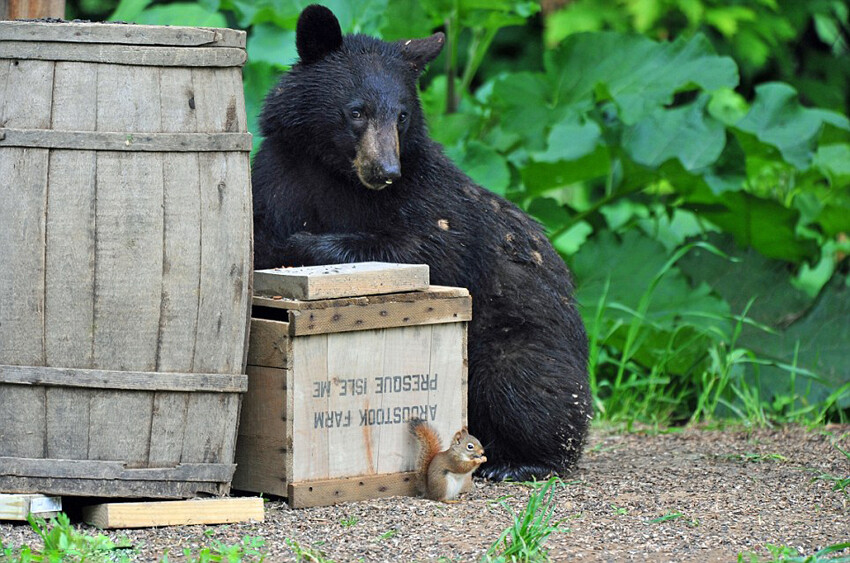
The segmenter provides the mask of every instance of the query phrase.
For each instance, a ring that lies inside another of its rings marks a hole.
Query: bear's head
[[[262,133],[269,138],[276,139],[284,149],[316,160],[331,171],[373,190],[380,190],[403,178],[405,158],[414,158],[415,149],[422,146],[427,133],[416,86],[419,77],[425,66],[439,54],[445,42],[445,35],[438,33],[426,38],[387,42],[363,35],[342,35],[338,20],[328,8],[312,4],[304,9],[299,18],[296,30],[296,45],[300,60],[268,95],[261,118]]]

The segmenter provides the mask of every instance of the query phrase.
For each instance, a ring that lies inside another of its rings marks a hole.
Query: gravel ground
[[[799,427],[747,431],[739,428],[722,430],[690,429],[667,433],[593,431],[583,459],[558,494],[555,516],[563,520],[563,531],[553,534],[546,543],[553,561],[656,561],[735,562],[740,553],[769,557],[768,544],[788,546],[807,556],[831,544],[850,542],[850,492],[833,491],[833,482],[816,476],[826,474],[841,478],[850,477],[850,462],[835,446],[850,452],[850,425],[807,430]],[[182,561],[184,546],[195,551],[216,541],[237,544],[244,535],[263,537],[268,561],[293,561],[297,558],[284,539],[295,539],[302,548],[316,546],[334,561],[478,561],[511,520],[511,513],[495,500],[502,499],[517,512],[523,508],[532,489],[522,485],[476,481],[476,490],[456,505],[399,497],[312,509],[290,510],[283,501],[267,501],[265,522],[208,527],[202,526],[110,531],[111,538],[129,537],[139,561],[158,561],[167,549],[170,561]],[[1,523],[0,536],[7,545],[38,544],[36,537],[25,525]],[[96,530],[83,525],[84,532],[95,535]]]

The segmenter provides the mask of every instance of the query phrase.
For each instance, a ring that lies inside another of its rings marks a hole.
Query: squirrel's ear
[[[454,438],[453,436],[452,443],[454,444],[458,444],[461,442],[463,435],[463,430],[455,433]]]
[[[342,33],[339,23],[332,11],[323,6],[314,4],[305,8],[299,17],[296,28],[296,47],[302,64],[311,64],[320,60],[329,54],[339,49],[342,44]]]
[[[445,43],[445,35],[441,32],[437,32],[429,37],[420,39],[402,40],[398,42],[401,46],[403,58],[410,63],[417,72],[422,72],[425,66],[439,55]]]

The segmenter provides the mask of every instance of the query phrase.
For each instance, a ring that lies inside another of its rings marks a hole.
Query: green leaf
[[[562,161],[573,161],[590,154],[594,151],[601,140],[601,129],[595,121],[589,120],[580,124],[572,119],[560,122],[553,127],[548,135],[546,151],[531,153],[535,161],[551,163]]]
[[[552,97],[552,89],[546,77],[541,73],[521,72],[511,74],[496,80],[493,86],[492,99],[499,118],[501,128],[522,137],[528,150],[544,150],[544,132],[551,124],[560,120],[563,112],[554,108]]]
[[[121,0],[116,9],[108,19],[110,21],[123,21],[130,22],[135,21],[139,14],[152,3],[153,0]]]
[[[139,24],[154,25],[172,25],[206,27],[227,27],[227,21],[223,14],[216,12],[210,12],[200,5],[193,3],[173,3],[165,5],[158,5],[145,9],[132,20]]]
[[[262,23],[254,26],[247,42],[248,59],[252,62],[257,63],[261,62],[276,66],[280,69],[284,69],[295,63],[298,57],[295,45],[295,32],[283,29],[271,23]]]
[[[427,36],[431,33],[433,26],[419,0],[394,0],[387,3],[385,22],[380,31],[383,38],[389,41]]]
[[[850,365],[847,361],[847,344],[850,340],[850,290],[846,274],[835,274],[809,311],[777,336],[769,334],[755,334],[741,342],[755,351],[759,355],[791,365],[796,361],[796,367],[806,369],[815,373],[821,378],[820,384],[814,383],[809,390],[810,380],[799,378],[798,385],[799,392],[810,402],[817,402],[850,381]],[[785,391],[788,378],[780,369],[764,366],[762,370],[762,380],[769,389]],[[839,402],[839,408],[850,408],[850,395],[846,395]]]
[[[747,311],[748,317],[762,324],[775,327],[785,326],[792,320],[797,318],[812,305],[812,299],[792,285],[792,272],[787,262],[770,259],[759,253],[751,247],[741,248],[729,234],[711,233],[705,238],[708,242],[736,261],[719,256],[700,248],[695,249],[679,261],[678,265],[694,284],[706,284],[729,304],[733,314],[742,314],[752,298],[754,300]]]
[[[360,33],[370,35],[376,35],[385,23],[385,13],[387,9],[388,0],[327,0],[322,3],[333,11],[337,18],[344,33]]]
[[[813,165],[829,179],[831,184],[835,188],[841,188],[850,186],[850,144],[839,144],[827,145],[818,147],[814,157]]]
[[[668,254],[661,244],[635,229],[625,232],[619,241],[611,231],[603,231],[585,243],[571,262],[578,284],[575,299],[590,312],[602,297],[604,288],[609,279],[608,300],[635,310],[657,274],[661,273],[668,259]],[[678,267],[673,267],[662,274],[661,280],[657,286],[646,316],[666,329],[672,329],[680,319],[697,314],[700,323],[708,322],[701,316],[708,312],[720,316],[728,315],[728,307],[725,302],[711,295],[707,286],[691,287]]]
[[[706,167],[715,162],[722,152],[725,145],[725,129],[722,123],[707,115],[705,109],[708,100],[707,96],[701,96],[698,100],[689,105],[668,110],[662,109],[656,110],[625,130],[622,142],[624,148],[636,162],[656,168],[668,160],[675,158],[679,160],[687,171],[692,171]]]
[[[475,182],[499,194],[504,194],[510,181],[510,172],[504,158],[492,148],[477,141],[470,141],[464,149],[454,148],[447,149],[447,155],[453,159]]]
[[[276,84],[280,74],[277,67],[267,62],[250,60],[243,68],[243,82],[245,93],[246,111],[249,131],[254,135],[253,145],[254,154],[262,143],[258,123],[258,117],[261,111],[264,99],[269,90]]]
[[[633,312],[638,310],[642,300],[648,297],[649,301],[644,318],[638,321],[645,326],[641,347],[646,348],[635,355],[645,362],[650,362],[656,352],[663,352],[666,343],[678,329],[686,325],[707,338],[710,332],[727,335],[731,329],[729,322],[725,320],[729,313],[728,305],[710,292],[708,285],[702,284],[693,288],[677,267],[668,265],[668,254],[662,245],[637,230],[633,229],[624,233],[620,240],[611,231],[602,231],[595,237],[586,241],[570,262],[578,283],[576,297],[590,334],[602,334],[619,325],[626,326],[634,321]],[[672,369],[685,369],[705,353],[705,340],[679,354]],[[596,326],[595,311],[604,298],[605,308],[601,320],[603,326]],[[625,337],[621,328],[609,341],[609,345],[621,345]],[[658,276],[654,290],[650,289]]]
[[[737,67],[732,59],[716,55],[708,40],[699,34],[689,40],[681,39],[671,43],[658,43],[641,36],[605,32],[571,35],[557,50],[547,53],[544,62],[548,77],[554,88],[557,104],[574,104],[586,109],[592,104],[595,93],[601,93],[603,99],[609,97],[617,103],[622,121],[631,125],[652,110],[671,103],[676,92],[698,88],[710,91],[722,88],[734,88],[738,82]]]
[[[850,130],[850,121],[843,115],[827,110],[806,108],[798,103],[796,89],[784,83],[766,83],[756,87],[756,97],[748,114],[735,125],[738,129],[753,134],[761,141],[777,148],[781,153],[783,158],[800,170],[807,170],[812,162],[817,138],[825,124],[830,124],[841,129]]]
[[[560,161],[552,163],[529,161],[520,171],[523,182],[531,195],[539,195],[549,190],[566,186],[576,182],[604,177],[608,175],[611,169],[611,161],[607,147],[598,146],[596,150],[592,153],[573,161]]]
[[[737,243],[742,246],[751,246],[767,257],[796,262],[815,256],[818,251],[818,246],[814,241],[807,239],[799,239],[796,234],[796,227],[799,220],[799,211],[786,208],[773,200],[761,198],[745,192],[726,192],[716,205],[708,205],[694,204],[700,211],[700,215],[709,220],[726,232],[734,236]]]

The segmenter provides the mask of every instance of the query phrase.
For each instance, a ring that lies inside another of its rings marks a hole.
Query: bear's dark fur
[[[416,90],[419,73],[441,50],[445,38],[439,33],[428,38],[390,43],[361,35],[342,36],[335,16],[326,8],[310,5],[299,17],[296,42],[300,60],[267,96],[260,123],[265,140],[254,161],[255,268],[368,261],[429,264],[432,284],[467,287],[473,296],[473,319],[469,326],[469,430],[484,443],[489,461],[479,473],[490,478],[523,480],[569,470],[579,457],[592,411],[587,374],[587,338],[572,297],[573,288],[569,272],[536,223],[508,201],[481,188],[455,166],[428,136]]]

